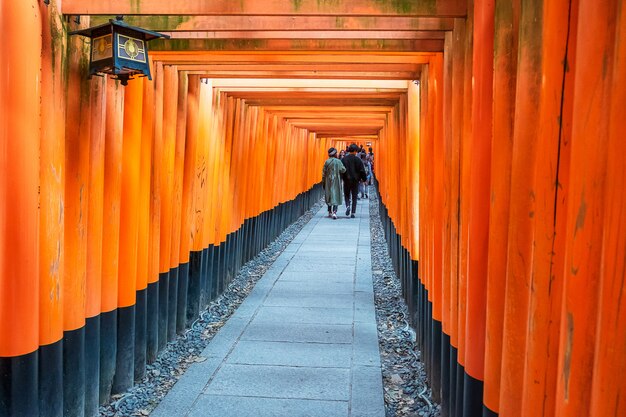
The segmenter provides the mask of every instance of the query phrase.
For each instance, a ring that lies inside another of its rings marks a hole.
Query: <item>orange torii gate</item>
[[[626,10],[622,0],[575,0],[495,2],[491,0],[215,1],[72,1],[0,0],[0,27],[7,40],[0,48],[0,179],[0,415],[94,415],[99,403],[128,388],[160,351],[226,285],[238,268],[319,197],[319,172],[329,145],[362,139],[374,141],[376,172],[390,251],[403,286],[435,397],[441,401],[443,416],[601,416],[625,414],[626,385],[619,378],[626,368],[624,289],[624,141]],[[120,13],[127,22],[170,34],[173,39],[154,41],[151,55],[154,81],[136,80],[123,89],[116,80],[85,77],[90,50],[84,40],[67,37],[67,30],[91,26]],[[303,164],[288,165],[291,158],[302,158]]]

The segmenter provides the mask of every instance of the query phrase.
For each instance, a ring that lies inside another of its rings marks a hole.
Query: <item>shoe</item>
[[[350,217],[351,218],[355,218],[355,214],[351,214]]]
[[[349,206],[346,210],[345,214],[347,215],[345,216],[349,216],[351,211],[351,209]]]
[[[336,213],[333,213],[332,216],[333,220],[337,220],[337,216]]]
[[[331,218],[332,217],[332,213],[330,212],[328,212],[328,217]]]

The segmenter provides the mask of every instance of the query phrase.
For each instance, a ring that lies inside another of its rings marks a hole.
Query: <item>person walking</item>
[[[337,150],[332,146],[328,151],[329,158],[324,163],[322,175],[322,185],[325,191],[325,201],[328,207],[328,216],[336,220],[337,218],[337,209],[341,202],[341,175],[346,172],[346,169],[342,162],[337,158]]]
[[[346,216],[353,218],[355,218],[357,204],[358,190],[359,181],[366,181],[366,173],[362,162],[360,158],[356,156],[356,153],[359,148],[356,144],[351,144],[349,147],[349,154],[344,157],[343,161],[346,171],[343,175],[344,195],[346,206]]]
[[[359,183],[359,188],[360,198],[368,198],[368,186],[370,182],[371,178],[371,166],[366,156],[365,152],[359,154],[365,170],[366,176],[366,180]]]

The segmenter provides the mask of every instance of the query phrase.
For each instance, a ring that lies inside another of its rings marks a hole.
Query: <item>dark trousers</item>
[[[353,215],[356,211],[358,192],[358,182],[344,181],[344,195],[346,207],[349,207],[351,202],[351,211]]]
[[[332,213],[336,213],[337,211],[338,206],[336,205],[327,205],[329,214]]]

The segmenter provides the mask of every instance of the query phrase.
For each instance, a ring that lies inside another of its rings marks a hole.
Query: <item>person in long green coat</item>
[[[322,174],[322,185],[325,191],[325,201],[328,207],[328,215],[334,219],[337,219],[337,208],[342,203],[341,180],[341,174],[345,173],[346,169],[341,161],[337,157],[337,151],[335,148],[331,147],[328,151],[329,158],[325,161]]]

